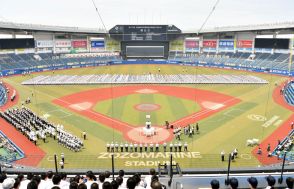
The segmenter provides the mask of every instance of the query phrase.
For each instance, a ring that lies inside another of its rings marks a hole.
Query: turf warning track
[[[138,91],[155,91],[158,93],[185,99],[191,100],[197,102],[201,106],[201,110],[176,121],[171,123],[179,127],[187,126],[185,125],[189,124],[194,123],[209,116],[240,102],[240,100],[234,97],[210,91],[192,88],[184,87],[171,86],[155,85],[133,85],[131,86],[120,86],[105,88],[101,88],[84,91],[66,96],[53,100],[53,104],[54,103],[69,109],[86,117],[122,132],[126,140],[133,141],[127,133],[135,127],[129,124],[102,114],[97,112],[92,109],[94,105],[100,101],[111,99],[136,93]],[[215,104],[221,104],[220,108],[212,109],[208,108],[202,105],[204,102],[211,102]],[[74,109],[75,105],[84,104],[85,102],[88,104],[92,104],[92,106],[87,109],[83,109],[75,108]],[[173,139],[173,135],[171,135],[164,141],[169,141]],[[155,141],[158,142],[164,142],[162,141]]]
[[[283,139],[288,135],[291,130],[290,124],[294,119],[294,114],[292,114],[287,120],[270,135],[264,140],[262,142],[260,145],[261,149],[262,149],[263,153],[262,155],[257,155],[257,153],[258,147],[254,148],[252,152],[252,153],[262,164],[267,165],[281,162],[281,160],[278,160],[277,157],[267,157],[266,149],[269,143],[271,146],[271,150],[273,150],[277,145],[277,141]],[[284,84],[275,88],[274,92],[273,92],[272,96],[275,102],[280,105],[287,109],[292,110],[290,111],[294,112],[294,106],[289,105],[285,100],[283,95],[280,94],[280,90],[281,88]]]
[[[18,131],[11,125],[4,120],[4,119],[0,118],[0,128],[3,133],[14,143],[24,152],[25,156],[25,157],[15,162],[15,163],[27,166],[32,166],[36,167],[43,158],[45,156],[45,152],[42,150],[37,146],[36,146],[23,135]],[[13,102],[9,99],[11,99],[12,91],[15,89],[10,85],[6,83],[5,84],[8,88],[10,92],[8,95],[8,99],[7,103],[3,106],[1,107],[1,111],[4,111],[9,108],[17,104],[19,100],[19,95],[16,90],[16,97]]]

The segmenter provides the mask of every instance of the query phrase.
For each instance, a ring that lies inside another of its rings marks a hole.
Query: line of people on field
[[[144,143],[146,144],[140,143],[127,143],[120,142],[122,143],[114,142],[110,142],[112,143],[107,142],[106,144],[106,148],[107,152],[141,152],[139,153],[146,152],[168,152],[166,151],[173,152],[183,152],[181,151],[187,152],[188,150],[188,144],[189,143],[185,142],[183,144],[180,142],[176,142],[173,144],[172,142],[168,144],[165,141],[163,144],[155,143]]]

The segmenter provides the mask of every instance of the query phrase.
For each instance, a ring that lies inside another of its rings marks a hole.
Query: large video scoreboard
[[[141,58],[151,59],[149,58],[165,59],[168,57],[169,49],[169,42],[174,39],[180,36],[181,30],[173,25],[117,25],[111,29],[109,33],[112,38],[121,42],[121,52],[122,56],[126,59],[132,59],[136,58],[143,59]]]
[[[167,39],[167,33],[166,26],[158,26],[156,25],[152,26],[128,25],[130,26],[125,26],[124,29],[123,41],[166,41]]]
[[[174,38],[180,34],[181,32],[182,31],[175,26],[173,25],[116,25],[116,26],[112,28],[109,32],[111,37],[118,40],[123,41],[168,41]]]

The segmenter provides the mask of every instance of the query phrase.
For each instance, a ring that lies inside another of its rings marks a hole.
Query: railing
[[[192,171],[206,171],[217,170],[224,173],[227,169],[228,156],[226,156],[225,161],[221,161],[221,156],[217,154],[201,154],[198,152],[177,152],[173,153],[167,152],[153,152],[115,153],[110,153],[104,152],[93,155],[83,155],[80,151],[75,155],[69,155],[65,154],[64,169],[76,171],[79,170],[109,170],[112,166],[112,156],[115,172],[121,169],[128,170],[133,170],[137,172],[143,172],[147,171],[151,168],[155,168],[159,165],[166,165],[167,169],[170,168],[170,157],[172,154],[172,164],[175,165],[177,175],[181,172],[185,173]],[[30,155],[12,163],[8,162],[17,167],[44,169],[55,169],[55,163],[57,164],[59,170],[61,158],[60,155],[56,155],[56,163],[53,155],[55,154],[42,156],[40,155]],[[235,160],[231,162],[231,168],[236,170],[247,169],[257,170],[270,168],[274,169],[281,165],[281,161],[278,162],[269,166],[261,165],[252,154],[239,154]],[[273,157],[263,157],[266,158],[277,159],[274,155]],[[180,170],[178,169],[180,165]]]

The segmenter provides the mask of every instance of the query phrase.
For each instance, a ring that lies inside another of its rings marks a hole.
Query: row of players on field
[[[162,148],[165,153],[169,149],[170,152],[182,152],[182,150],[186,152],[188,151],[188,144],[186,141],[183,145],[181,142],[175,143],[169,143],[169,146],[167,143],[163,143],[162,145],[158,143],[152,144],[154,143],[147,144],[146,142],[145,144],[139,143],[141,144],[133,143],[124,143],[126,144],[116,142],[106,143],[106,148],[107,152],[148,152],[148,148],[149,150],[149,152],[159,152],[162,146]]]
[[[49,136],[55,139],[57,138],[59,144],[73,151],[80,151],[83,145],[83,141],[77,137],[66,131],[64,129],[62,125],[58,125],[56,126],[46,120],[38,116],[29,109],[25,107],[19,109],[17,108],[9,109],[4,112],[0,112],[0,116],[13,126],[30,140],[37,144],[37,140],[42,139],[46,143],[46,137]]]

